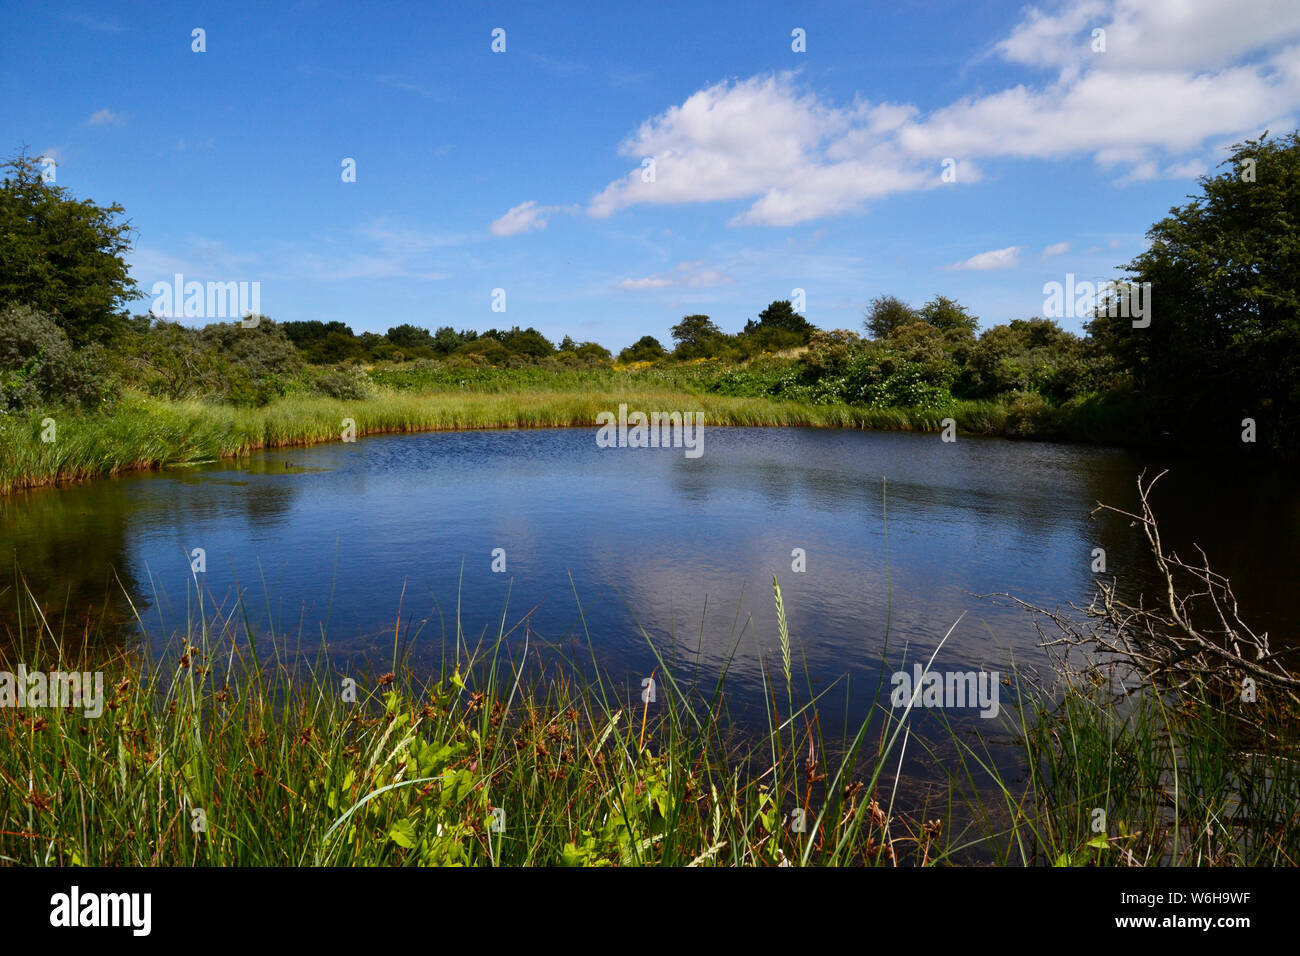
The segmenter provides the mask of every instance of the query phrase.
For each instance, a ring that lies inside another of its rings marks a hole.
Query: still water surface
[[[857,717],[889,694],[877,691],[882,656],[890,668],[929,654],[955,621],[962,619],[933,665],[940,670],[992,669],[1043,659],[1025,616],[974,595],[1004,590],[1045,606],[1087,601],[1095,584],[1093,548],[1105,549],[1107,570],[1130,596],[1155,593],[1139,530],[1113,515],[1089,515],[1099,500],[1132,510],[1141,469],[1170,467],[1154,499],[1166,541],[1182,551],[1195,540],[1235,582],[1247,617],[1281,644],[1295,639],[1294,588],[1300,557],[1300,505],[1294,481],[1281,474],[1190,460],[1164,462],[1118,450],[964,437],[949,444],[932,435],[803,429],[712,428],[700,458],[686,458],[681,449],[600,449],[590,429],[440,433],[367,438],[358,442],[265,452],[247,461],[180,468],[0,498],[0,554],[17,562],[57,625],[76,635],[86,628],[87,609],[124,584],[155,642],[182,627],[196,596],[190,556],[197,547],[206,553],[205,602],[230,610],[238,592],[255,631],[315,652],[324,637],[336,663],[379,671],[391,660],[395,630],[409,643],[416,664],[434,664],[454,630],[459,600],[462,631],[472,639],[528,617],[531,647],[554,645],[585,656],[588,638],[605,666],[632,688],[656,666],[645,637],[707,680],[731,657],[728,685],[743,698],[759,695],[761,654],[780,666],[771,577],[780,579],[795,646],[795,666]],[[5,584],[0,621],[13,629],[13,588]],[[494,548],[504,550],[505,572],[492,571]],[[803,549],[806,571],[792,571],[793,550]],[[509,639],[522,645],[522,626]]]

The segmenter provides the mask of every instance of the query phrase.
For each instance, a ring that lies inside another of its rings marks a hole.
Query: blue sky
[[[408,322],[432,328],[534,326],[555,339],[567,334],[617,349],[648,333],[663,338],[684,313],[703,312],[732,332],[771,301],[804,289],[807,318],[823,328],[858,328],[870,298],[886,292],[918,304],[938,292],[959,299],[988,325],[1042,313],[1044,282],[1109,276],[1142,249],[1147,228],[1196,189],[1196,176],[1217,166],[1234,140],[1294,128],[1300,108],[1300,3],[1084,0],[1034,7],[998,3],[745,3],[568,4],[7,4],[0,16],[0,146],[55,158],[57,183],[98,202],[122,202],[136,231],[131,271],[145,292],[180,271],[188,281],[260,281],[262,311],[279,320],[342,320],[361,332]],[[506,289],[506,313],[490,311],[495,288]],[[342,182],[343,159],[356,160],[356,182]],[[505,29],[505,52],[491,50],[493,29]],[[206,52],[192,51],[194,28],[204,29]],[[643,181],[642,159],[654,157],[654,181]],[[792,50],[794,29],[804,30],[806,53]],[[944,159],[955,161],[956,182],[943,182]]]

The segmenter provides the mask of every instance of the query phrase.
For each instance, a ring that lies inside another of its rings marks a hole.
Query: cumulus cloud
[[[956,158],[962,185],[979,180],[977,160],[1004,157],[1044,159],[1087,156],[1125,181],[1195,175],[1207,145],[1293,124],[1300,101],[1300,5],[1288,0],[1071,0],[1048,14],[1031,7],[993,51],[1004,60],[1045,72],[1039,80],[962,98],[925,113],[914,105],[856,100],[838,105],[800,87],[796,73],[787,72],[713,84],[641,124],[618,148],[637,165],[594,195],[586,209],[591,216],[606,217],[636,204],[744,201],[749,206],[730,220],[731,225],[787,226],[860,209],[869,200],[940,185],[942,159]],[[1105,30],[1106,52],[1092,49],[1095,29]],[[654,160],[653,175],[641,165],[646,157]]]
[[[1044,258],[1049,258],[1067,253],[1071,247],[1071,243],[1067,242],[1058,242],[1045,247],[1042,254]]]
[[[982,271],[1015,268],[1019,263],[1020,246],[1012,246],[1004,248],[980,253],[960,262],[949,265],[947,268],[951,270],[977,270]]]
[[[887,141],[888,133],[912,114],[911,108],[861,103],[838,109],[796,89],[794,73],[785,73],[715,84],[645,123],[619,147],[620,154],[638,159],[638,167],[606,187],[589,203],[588,213],[601,218],[637,203],[673,203],[753,199],[750,209],[736,217],[735,223],[790,225],[844,211],[866,199],[940,182],[936,164],[916,161],[901,165]],[[654,159],[653,177],[640,163],[643,158]]]
[[[1196,71],[1220,67],[1238,58],[1300,38],[1300,7],[1291,0],[1235,0],[1231,4],[1208,0],[1077,0],[1048,15],[1033,7],[997,48],[1007,61],[1074,72],[1081,67],[1104,61],[1104,68],[1144,73],[1163,70]],[[1093,30],[1104,29],[1105,52],[1095,52]]]

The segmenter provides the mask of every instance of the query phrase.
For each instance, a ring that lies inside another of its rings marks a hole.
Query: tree
[[[396,327],[388,329],[386,337],[394,345],[403,349],[426,348],[435,348],[434,339],[426,329],[405,323]]]
[[[893,331],[917,320],[918,316],[917,311],[893,295],[881,295],[871,301],[864,320],[864,327],[875,340],[883,339],[888,337]]]
[[[938,294],[918,310],[917,315],[923,321],[943,332],[954,332],[966,337],[973,336],[978,327],[978,318],[970,314],[967,309],[954,300]]]
[[[679,347],[684,346],[688,347],[699,346],[723,334],[721,330],[707,315],[695,314],[686,316],[670,330],[672,337]]]
[[[53,316],[74,346],[109,341],[124,329],[127,303],[142,297],[124,258],[130,249],[130,223],[117,218],[125,211],[121,205],[98,206],[89,200],[74,200],[66,188],[44,181],[39,163],[24,153],[0,167],[6,170],[0,189],[0,304],[25,304]]]
[[[534,328],[530,327],[522,330],[516,326],[501,337],[502,344],[511,351],[539,358],[555,354],[555,346],[547,338]]]
[[[988,398],[1010,391],[1033,392],[1058,401],[1066,400],[1089,383],[1086,349],[1082,340],[1059,326],[1055,321],[1041,316],[994,326],[984,331],[971,349],[961,373],[960,394],[974,398]]]
[[[1118,307],[1101,311],[1086,326],[1090,335],[1131,377],[1152,426],[1200,443],[1225,442],[1240,449],[1243,418],[1255,419],[1260,440],[1285,457],[1300,457],[1300,132],[1271,140],[1265,132],[1260,139],[1235,144],[1221,174],[1200,176],[1201,194],[1150,227],[1148,249],[1121,268],[1134,284],[1118,295]],[[1134,316],[1141,304],[1146,316]],[[1149,296],[1141,283],[1151,283]]]
[[[589,363],[606,363],[612,361],[612,356],[608,349],[595,342],[587,341],[577,345],[573,351],[577,357]]]
[[[663,346],[655,337],[646,335],[633,344],[625,348],[619,353],[618,361],[625,363],[648,361],[656,361],[666,357],[667,352]]]
[[[433,346],[436,351],[442,354],[450,354],[467,341],[450,326],[446,326],[438,328],[433,337]]]
[[[806,343],[814,327],[806,318],[794,310],[792,303],[788,299],[771,302],[760,314],[756,328],[762,330],[773,329],[798,333]],[[745,331],[752,331],[748,327]]]

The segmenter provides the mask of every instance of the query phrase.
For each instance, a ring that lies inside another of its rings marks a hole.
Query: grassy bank
[[[167,652],[99,659],[106,672],[102,716],[86,717],[79,709],[0,709],[0,861],[21,865],[792,865],[935,862],[944,858],[940,828],[895,813],[881,780],[889,755],[903,745],[900,723],[864,727],[851,739],[824,740],[814,705],[798,702],[800,677],[777,663],[768,734],[740,738],[729,723],[721,679],[711,687],[679,683],[660,660],[654,702],[600,677],[597,666],[552,659],[528,668],[527,634],[505,629],[473,645],[457,629],[443,667],[427,681],[416,680],[396,653],[390,673],[356,677],[356,692],[324,663],[275,657],[274,642],[239,633],[239,614],[213,614],[196,601],[197,612]],[[35,626],[0,656],[4,669],[86,670],[86,648],[62,648]]]
[[[606,388],[589,386],[567,390],[524,387],[510,391],[382,392],[365,399],[349,400],[301,396],[287,396],[259,409],[128,396],[107,413],[57,413],[26,417],[0,416],[0,493],[134,470],[236,457],[261,449],[341,440],[344,419],[353,419],[356,435],[460,429],[594,426],[598,412],[615,410],[620,402],[645,411],[703,411],[706,426],[803,426],[936,431],[944,417],[954,417],[960,432],[998,435],[1006,425],[1007,410],[994,402],[959,402],[948,408],[915,410],[804,404],[753,397],[735,397],[658,387]],[[53,441],[41,440],[48,431],[47,417],[53,420]]]
[[[1005,691],[1001,746],[1018,748],[1025,772],[1009,771],[987,742],[950,726],[925,739],[906,708],[880,707],[856,729],[824,711],[826,697],[797,672],[782,628],[782,654],[767,661],[766,730],[733,726],[723,676],[701,684],[681,680],[657,653],[655,701],[604,677],[595,663],[529,654],[527,631],[515,626],[470,642],[455,621],[438,671],[417,679],[396,645],[388,673],[358,674],[284,654],[285,641],[243,632],[239,610],[218,612],[196,599],[190,619],[165,651],[111,654],[102,641],[60,645],[32,614],[11,645],[0,646],[0,671],[103,670],[101,715],[54,707],[0,707],[0,864],[44,865],[938,865],[975,862],[1027,866],[1293,865],[1300,856],[1300,772],[1289,716],[1270,707],[1244,710],[1198,685],[1113,694],[1113,666],[1057,671],[1062,683],[1051,690],[1017,679]],[[925,751],[942,762],[948,781],[938,794],[907,797],[893,774]]]

